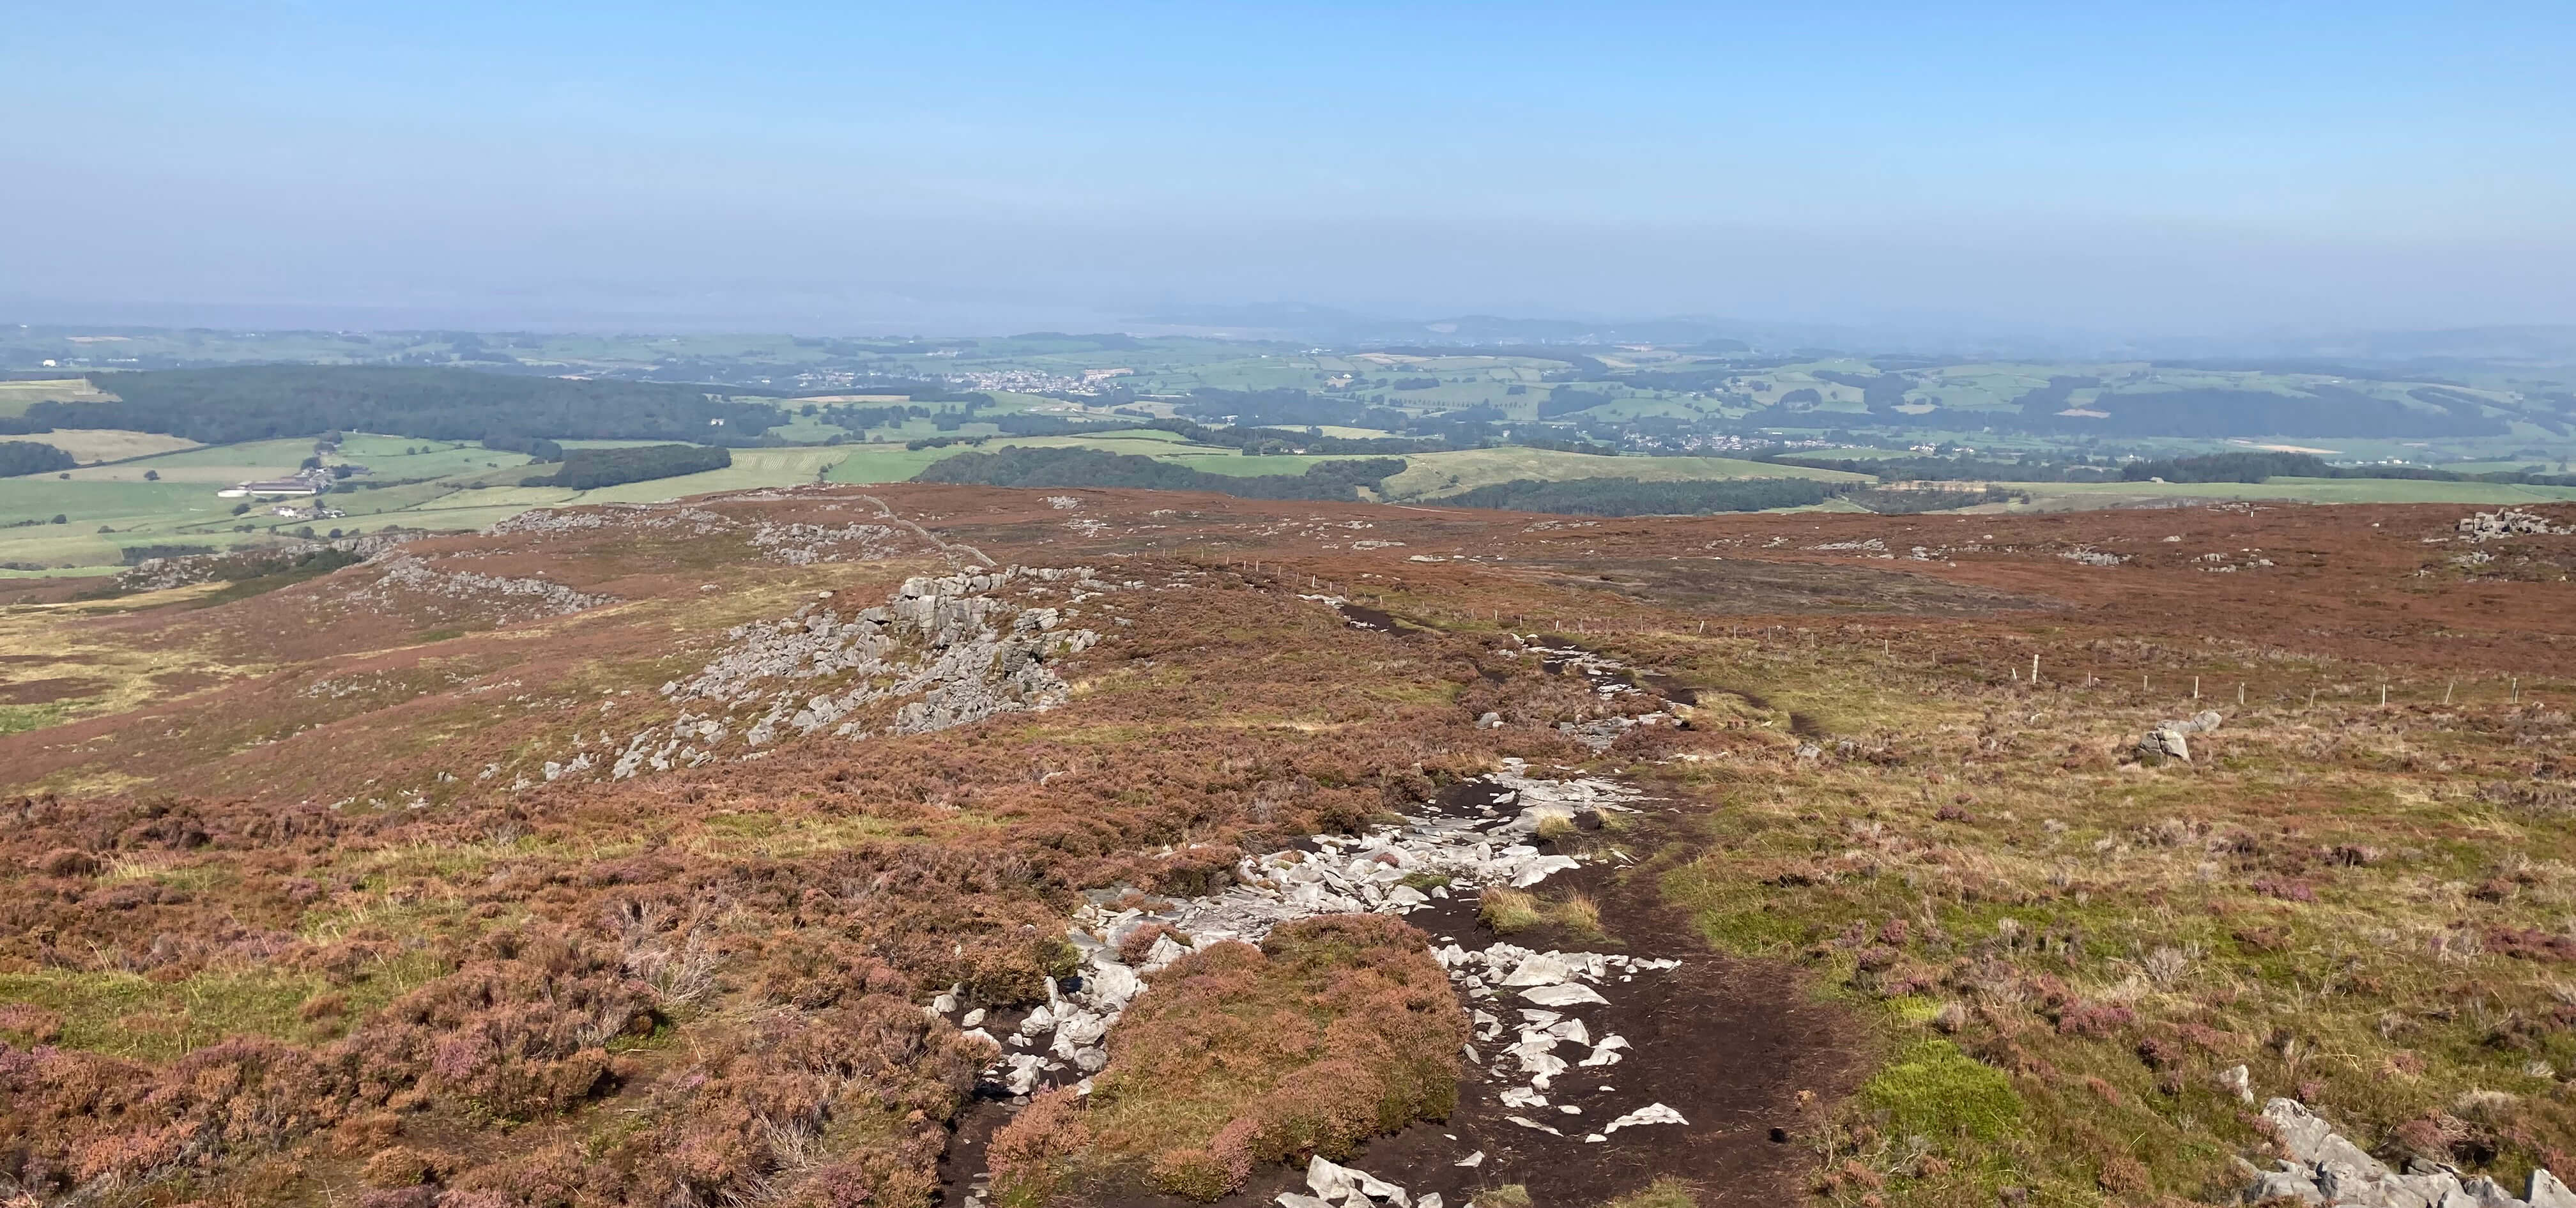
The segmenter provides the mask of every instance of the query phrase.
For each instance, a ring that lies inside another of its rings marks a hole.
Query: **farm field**
[[[2214,453],[2317,451],[2343,465],[2453,463],[2478,472],[2551,476],[2576,453],[2565,388],[2548,370],[2463,367],[2438,379],[2328,372],[2301,365],[1982,361],[1752,352],[1734,344],[1339,348],[1251,340],[1032,333],[1025,337],[844,340],[767,336],[612,337],[539,335],[0,331],[0,361],[55,360],[44,381],[0,382],[0,423],[66,425],[51,437],[86,464],[1,493],[0,574],[73,574],[115,567],[142,546],[255,544],[396,526],[466,531],[531,508],[818,483],[895,484],[965,450],[1077,448],[1146,456],[1210,475],[1294,477],[1339,454],[1242,455],[1153,428],[1005,437],[998,422],[1025,411],[1087,425],[1115,415],[1262,424],[1289,439],[1416,441],[1384,491],[1388,501],[1427,502],[1502,484],[1633,477],[1654,484],[1781,478],[1858,481],[1823,471],[1704,453],[2039,462],[2033,476],[2067,476],[2070,459],[2101,467]],[[270,502],[214,504],[190,492],[290,474],[316,451],[306,438],[194,445],[181,437],[72,425],[79,419],[193,432],[212,442],[360,415],[401,427],[424,407],[442,418],[417,430],[492,433],[504,446],[574,430],[566,448],[619,448],[763,430],[790,447],[742,449],[731,469],[586,493],[520,487],[529,459],[464,441],[354,433],[327,463],[367,471],[342,480],[327,503],[346,517],[275,516]],[[2015,484],[2030,500],[1987,509],[2125,508],[2204,498],[2502,505],[2570,498],[2564,486],[2277,478],[2258,485]],[[1773,489],[1596,491],[1509,494],[1532,506],[1684,511],[1791,501],[1832,513],[1856,503]],[[2287,425],[2352,423],[2348,437],[2240,433],[2248,413]],[[119,363],[239,366],[55,378],[111,355]],[[1548,451],[1510,440],[1619,448],[1618,458]],[[469,366],[503,353],[520,364],[504,374],[433,365]]]
[[[0,417],[13,417],[23,415],[28,405],[34,402],[48,400],[93,400],[112,397],[81,378],[48,380],[0,381]]]
[[[2276,478],[2264,483],[2056,483],[1998,484],[2029,492],[2030,504],[1988,505],[1977,510],[2068,510],[2130,506],[2168,500],[2276,500],[2323,504],[2402,503],[2450,503],[2487,506],[2520,506],[2576,500],[2576,488],[2469,482],[2446,482],[2391,479],[2316,479]]]
[[[956,445],[916,450],[883,442],[740,449],[728,469],[581,492],[517,484],[536,470],[525,457],[462,443],[352,433],[330,461],[368,467],[328,498],[348,517],[318,526],[366,531],[388,525],[448,530],[480,529],[529,508],[608,502],[644,502],[700,493],[825,482],[886,484],[906,481],[939,460],[975,448],[1078,448],[1153,457],[1205,472],[1229,475],[1297,475],[1328,457],[1317,455],[1246,456],[1231,450],[1196,448],[1167,431],[1142,429],[1067,437],[990,437],[983,446]],[[239,516],[212,491],[242,479],[285,476],[313,452],[312,441],[280,440],[198,447],[160,437],[140,437],[137,448],[166,441],[183,447],[54,475],[0,481],[0,526],[1,563],[65,574],[115,567],[126,547],[175,543],[228,545],[244,539],[300,530],[312,522],[270,517],[265,502]],[[1856,482],[1855,474],[1725,458],[1605,456],[1505,447],[1406,455],[1407,469],[1387,481],[1390,501],[1428,501],[1507,481],[1632,477],[1649,482],[1792,477]],[[2006,484],[2030,494],[2029,502],[1980,506],[1985,511],[2123,508],[2194,499],[2293,500],[2324,503],[2439,502],[2499,506],[2576,498],[2574,488],[2401,480],[2316,480],[2283,478],[2260,484],[2044,483]],[[573,441],[572,447],[633,447],[650,441]],[[1820,450],[1816,456],[1867,458],[1884,450]],[[1815,508],[1845,512],[1855,505],[1830,499]]]
[[[84,463],[99,461],[115,462],[195,448],[196,442],[166,435],[109,429],[58,429],[38,437],[25,437],[58,448]],[[84,472],[95,474],[113,472],[104,467],[97,471],[75,471],[76,477]]]
[[[1556,480],[1627,477],[1648,481],[1741,478],[1806,478],[1827,481],[1856,481],[1863,476],[1839,471],[1759,463],[1723,458],[1660,457],[1611,457],[1526,448],[1501,448],[1409,455],[1407,470],[1387,481],[1388,499],[1425,499],[1519,479]]]

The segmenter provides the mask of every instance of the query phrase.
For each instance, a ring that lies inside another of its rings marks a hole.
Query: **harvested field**
[[[152,433],[105,429],[57,429],[40,435],[26,438],[62,449],[85,464],[97,461],[112,462],[196,448],[198,443],[182,438]],[[139,481],[139,469],[130,477]]]

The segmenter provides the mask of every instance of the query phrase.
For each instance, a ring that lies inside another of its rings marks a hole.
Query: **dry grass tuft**
[[[1699,1208],[1699,1198],[1696,1188],[1684,1180],[1671,1176],[1660,1176],[1639,1191],[1609,1201],[1605,1208]]]
[[[1598,904],[1587,895],[1577,892],[1571,894],[1564,900],[1553,905],[1548,911],[1549,917],[1561,926],[1589,938],[1597,938],[1603,935]]]
[[[1527,891],[1503,887],[1490,887],[1481,892],[1478,917],[1497,934],[1510,935],[1544,924],[1553,924],[1582,939],[1597,940],[1604,937],[1598,903],[1578,891],[1559,901],[1549,901]]]
[[[1483,923],[1498,934],[1510,935],[1537,925],[1546,919],[1537,896],[1521,890],[1497,886],[1484,889],[1480,896],[1478,915]]]

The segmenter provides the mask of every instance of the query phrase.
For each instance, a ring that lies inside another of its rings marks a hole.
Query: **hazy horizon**
[[[1249,304],[1303,304],[1395,319],[1478,314],[1599,320],[1691,315],[1764,323],[2086,340],[2576,323],[2576,86],[2559,66],[2576,43],[2562,10],[2531,4],[2437,13],[2390,5],[1924,9],[1856,3],[1796,15],[1661,7],[1131,8],[1104,16],[1029,5],[860,14],[817,6],[320,11],[253,2],[217,10],[137,3],[19,14],[0,89],[16,116],[0,141],[23,180],[0,204],[14,237],[0,266],[0,307],[12,320],[174,325],[937,332],[1126,328],[1142,317]]]

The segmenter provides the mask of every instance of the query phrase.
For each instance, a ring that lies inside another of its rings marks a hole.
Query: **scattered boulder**
[[[2172,759],[2189,762],[2191,757],[2187,730],[2172,724],[2163,724],[2149,730],[2137,743],[2136,750],[2140,755]]]
[[[2352,1205],[2361,1208],[2576,1208],[2576,1196],[2546,1168],[2532,1170],[2525,1198],[2517,1199],[2484,1175],[2466,1178],[2450,1167],[2417,1162],[2405,1173],[2396,1172],[2333,1130],[2328,1122],[2295,1100],[2274,1097],[2265,1104],[2262,1115],[2272,1126],[2283,1155],[2273,1170],[2259,1172],[2241,1194],[2248,1203],[2285,1198],[2319,1206]]]
[[[2214,710],[2204,710],[2187,719],[2161,721],[2148,731],[2135,746],[2138,754],[2188,762],[2192,760],[2190,736],[2216,731],[2223,723],[2223,716]]]
[[[2457,522],[2456,531],[2463,539],[2476,543],[2518,535],[2568,535],[2576,532],[2576,526],[2553,526],[2546,517],[2536,513],[2505,508],[2496,512],[2478,512]]]

